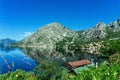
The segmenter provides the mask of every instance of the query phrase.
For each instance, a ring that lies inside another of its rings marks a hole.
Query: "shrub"
[[[56,62],[52,61],[44,61],[34,69],[34,72],[37,77],[39,77],[39,79],[46,80],[57,80],[65,78],[67,75],[67,70],[63,67],[58,66]]]
[[[105,41],[104,43],[104,47],[101,47],[101,54],[102,52],[104,56],[108,56],[112,55],[116,53],[120,53],[120,40],[114,40],[116,41],[112,40],[114,41]]]
[[[109,59],[110,63],[115,63],[120,64],[120,54],[116,53],[116,54],[111,55]]]
[[[37,78],[34,74],[33,72],[26,72],[22,70],[17,70],[13,72],[9,72],[5,74],[0,75],[0,80],[37,80]]]

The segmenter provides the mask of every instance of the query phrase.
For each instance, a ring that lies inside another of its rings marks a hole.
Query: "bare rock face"
[[[49,50],[47,51],[50,52],[54,51],[55,47],[56,47],[56,43],[60,41],[66,37],[73,37],[73,41],[74,39],[74,38],[78,36],[79,35],[75,32],[71,30],[66,28],[62,25],[56,22],[55,23],[51,23],[44,26],[37,31],[31,35],[27,37],[23,40],[20,42],[21,47],[22,46],[33,47],[38,47],[42,50],[41,51],[47,50],[45,51]]]
[[[120,19],[118,19],[118,20],[113,22],[108,25],[108,26],[111,30],[112,28],[114,32],[120,31]]]
[[[84,41],[89,41],[97,39],[101,39],[105,38],[107,34],[106,31],[106,26],[107,28],[106,24],[102,23],[98,23],[100,24],[97,24],[94,28],[87,30],[86,31],[82,33],[82,37]]]

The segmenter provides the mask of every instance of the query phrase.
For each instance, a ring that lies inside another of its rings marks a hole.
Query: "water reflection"
[[[3,50],[7,53],[9,53],[9,51],[17,49],[14,47],[7,46],[5,47],[0,47],[0,50],[4,51]]]
[[[39,63],[43,61],[44,60],[52,60],[56,61],[61,65],[62,65],[67,62],[70,61],[78,60],[85,59],[89,59],[89,60],[93,59],[97,61],[98,59],[98,55],[87,53],[82,53],[81,51],[75,50],[67,51],[69,52],[64,51],[60,52],[62,51],[55,51],[55,50],[52,52],[46,51],[48,50],[44,51],[40,51],[42,50],[38,47],[35,48],[34,46],[34,48],[30,47],[24,48],[26,47],[22,48],[19,49],[23,50],[24,53],[32,58]]]
[[[21,69],[26,71],[30,71],[34,69],[34,68],[37,64],[33,59],[23,53],[23,51],[22,51],[17,48],[9,47],[5,47],[3,48],[4,47],[0,48],[0,71],[1,73],[5,73],[9,71],[15,71],[17,69]]]

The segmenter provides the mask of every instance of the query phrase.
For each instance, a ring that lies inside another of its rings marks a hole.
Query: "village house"
[[[81,60],[77,61],[67,62],[66,65],[71,73],[72,70],[75,74],[77,74],[82,70],[88,70],[88,67],[91,67],[89,66],[94,67],[95,65],[93,62],[92,60],[92,62],[88,60]]]

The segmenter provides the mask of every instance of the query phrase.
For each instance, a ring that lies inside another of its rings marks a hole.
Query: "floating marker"
[[[7,54],[8,55],[17,59],[21,61],[22,62],[23,62],[31,66],[32,64],[31,63],[19,58],[13,55]]]
[[[0,54],[0,55],[7,66],[9,71],[11,68],[11,67],[8,63],[8,62],[2,54]]]

